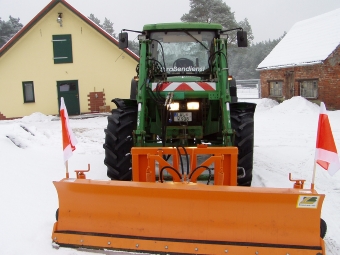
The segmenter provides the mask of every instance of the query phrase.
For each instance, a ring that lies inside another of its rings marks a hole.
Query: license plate
[[[192,121],[192,113],[190,112],[175,112],[174,115],[174,121],[177,122],[183,122]]]

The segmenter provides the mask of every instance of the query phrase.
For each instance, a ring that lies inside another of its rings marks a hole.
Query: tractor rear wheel
[[[129,105],[126,104],[126,100],[118,99],[114,99],[113,102],[117,105],[117,109],[112,109],[112,115],[108,116],[108,122],[107,129],[104,130],[105,134],[105,142],[103,146],[105,150],[105,158],[104,163],[107,167],[107,176],[113,180],[122,180],[127,181],[132,180],[131,161],[131,149],[133,145],[132,131],[136,128],[137,114],[137,105],[134,100],[129,100]]]
[[[238,178],[238,186],[251,186],[253,166],[253,158],[254,136],[254,115],[256,104],[250,103],[233,103],[230,108],[231,120],[231,124],[232,128],[235,132],[234,141],[234,146],[238,147],[238,167],[244,168],[245,172],[245,176],[241,178]]]

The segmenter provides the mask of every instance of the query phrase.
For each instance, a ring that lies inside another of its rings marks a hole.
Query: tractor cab
[[[223,55],[223,47],[225,48],[223,37],[228,36],[223,33],[235,30],[242,30],[237,32],[238,47],[247,47],[247,33],[239,28],[223,31],[221,25],[204,23],[197,25],[199,23],[173,23],[171,24],[157,24],[145,25],[141,33],[138,37],[140,43],[146,40],[150,42],[146,50],[147,60],[153,63],[153,74],[156,79],[161,77],[182,76],[198,76],[201,80],[212,79],[216,72],[213,67],[214,61],[217,56]],[[123,49],[128,47],[128,33],[124,32],[119,34],[119,47]],[[225,58],[225,65],[227,66],[226,55]]]
[[[151,45],[149,49],[150,56],[158,63],[157,67],[166,72],[167,76],[186,75],[193,75],[200,76],[205,73],[209,72],[209,62],[211,54],[211,48],[213,45],[213,40],[217,35],[212,31],[186,31],[162,32],[154,32],[150,33]]]

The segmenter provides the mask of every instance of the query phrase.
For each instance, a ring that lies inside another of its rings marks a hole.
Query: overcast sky
[[[340,8],[340,0],[224,0],[234,14],[238,22],[247,17],[252,28],[255,39],[253,41],[258,42],[270,39],[276,39],[291,28],[297,22],[306,19]],[[180,21],[181,16],[190,10],[189,0],[125,0],[121,1],[107,0],[94,0],[90,1],[78,0],[67,0],[71,5],[86,16],[88,16],[92,13],[103,22],[105,17],[111,20],[114,24],[116,34],[123,28],[135,30],[141,30],[144,24],[154,23],[175,22]],[[0,17],[7,22],[9,15],[19,19],[24,26],[40,11],[51,1],[48,0],[0,0]]]

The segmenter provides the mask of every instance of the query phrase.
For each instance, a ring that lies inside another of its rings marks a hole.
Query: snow
[[[53,225],[55,221],[55,212],[58,206],[58,197],[52,181],[57,181],[65,177],[61,139],[61,124],[59,119],[53,116],[47,116],[40,113],[35,113],[20,119],[5,121],[0,121],[0,167],[1,171],[0,186],[0,201],[1,205],[0,216],[0,241],[0,254],[13,255],[44,255],[48,254],[69,255],[85,255],[112,254],[105,251],[99,251],[65,248],[61,247],[57,249],[52,246],[51,234]],[[310,187],[312,175],[319,110],[319,106],[308,101],[301,97],[295,97],[280,104],[270,99],[242,99],[257,103],[255,119],[254,177],[252,186],[279,187],[292,187],[292,183],[288,179],[288,174],[292,173],[293,178],[306,179],[306,187]],[[73,169],[87,169],[87,164],[91,164],[91,170],[86,176],[91,179],[106,179],[106,168],[103,163],[104,157],[104,130],[107,124],[107,119],[102,115],[92,118],[70,119],[70,124],[78,140],[77,148],[69,162],[70,175],[74,177]],[[326,194],[321,217],[328,223],[328,230],[325,240],[327,255],[340,255],[340,171],[331,177],[324,169],[318,167],[315,180],[316,190],[320,193]],[[337,147],[340,150],[340,111],[328,111],[329,118]],[[15,141],[20,147],[16,146],[11,140]]]
[[[296,23],[287,34],[264,60],[258,65],[257,70],[266,69],[272,69],[285,67],[307,65],[320,63],[326,59],[338,46],[340,43],[340,8],[333,11],[308,19]]]

